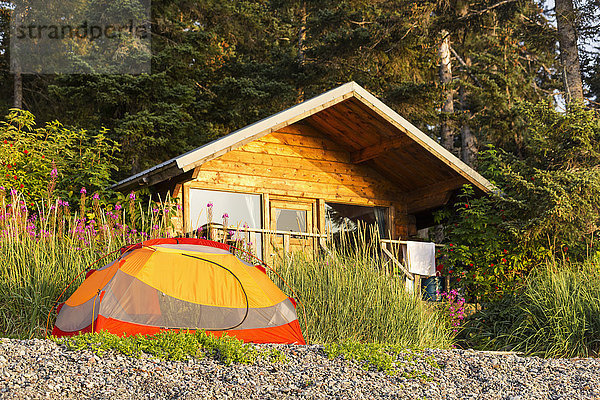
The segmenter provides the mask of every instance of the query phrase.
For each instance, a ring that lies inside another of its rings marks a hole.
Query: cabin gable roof
[[[355,82],[350,82],[229,134],[214,141],[123,180],[112,186],[116,190],[128,190],[143,186],[149,186],[189,173],[202,164],[270,133],[296,123],[307,124],[332,139],[350,153],[353,163],[365,163],[398,185],[406,193],[409,201],[416,200],[432,191],[450,191],[470,182],[479,192],[487,193],[495,189],[492,184],[471,168]]]

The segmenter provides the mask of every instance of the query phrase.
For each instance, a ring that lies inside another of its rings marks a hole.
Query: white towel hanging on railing
[[[405,245],[402,246],[405,263],[410,273],[426,276],[432,276],[436,274],[435,263],[435,243],[429,242],[425,242],[407,241]]]

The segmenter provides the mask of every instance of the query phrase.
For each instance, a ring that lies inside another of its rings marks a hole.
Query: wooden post
[[[190,188],[189,184],[184,184],[182,193],[183,199],[183,225],[184,233],[186,234],[190,232],[192,228],[191,226],[190,209]]]
[[[262,229],[267,230],[271,230],[270,221],[270,202],[269,195],[269,193],[262,194]],[[260,234],[262,246],[262,258],[265,262],[272,263],[270,257],[270,241],[269,234],[264,232]]]
[[[286,256],[286,258],[289,252],[290,239],[290,235],[288,234],[284,234],[283,237],[283,249]]]

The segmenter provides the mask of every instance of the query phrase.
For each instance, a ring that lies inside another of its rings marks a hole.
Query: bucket
[[[421,287],[423,300],[430,301],[440,301],[441,297],[437,294],[444,291],[445,281],[443,277],[432,276],[422,280]]]

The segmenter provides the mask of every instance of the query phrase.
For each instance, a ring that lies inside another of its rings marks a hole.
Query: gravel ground
[[[72,352],[48,340],[18,340],[0,339],[0,399],[176,399],[315,398],[368,399],[372,398],[423,399],[600,399],[600,359],[558,359],[550,360],[459,350],[427,350],[421,353],[405,354],[403,364],[394,375],[365,369],[340,357],[329,360],[320,346],[277,346],[287,357],[287,363],[273,363],[262,360],[253,365],[239,365],[227,366],[213,359],[188,360],[183,362],[158,360],[151,357],[131,358],[111,351],[100,358],[89,351]]]

